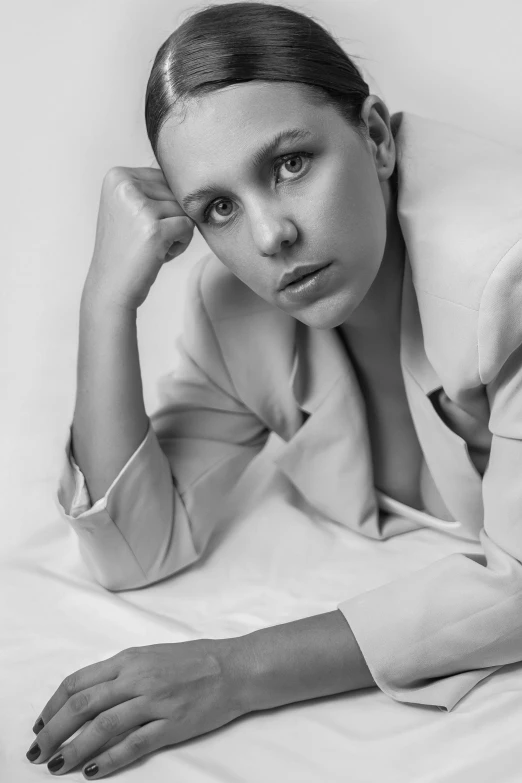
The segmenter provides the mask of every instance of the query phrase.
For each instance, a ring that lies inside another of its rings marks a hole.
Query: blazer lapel
[[[409,256],[406,252],[402,297],[401,336],[401,362],[405,387],[414,424],[424,455],[429,474],[424,476],[425,482],[434,482],[434,486],[428,489],[438,491],[445,505],[455,520],[455,531],[476,537],[483,518],[481,477],[470,458],[466,442],[443,422],[428,396],[443,385],[428,359],[424,344],[422,326]]]
[[[273,460],[299,490],[309,503],[327,517],[368,537],[382,539],[420,527],[418,523],[395,515],[384,525],[385,519],[380,515],[374,489],[373,470],[364,401],[354,371],[339,334],[336,329],[324,330],[314,329],[296,321],[295,353],[290,382],[296,402],[305,415],[305,421]]]

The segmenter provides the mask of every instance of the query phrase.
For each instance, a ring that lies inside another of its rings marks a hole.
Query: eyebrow
[[[300,141],[308,139],[313,135],[311,131],[301,128],[290,128],[279,132],[273,137],[265,142],[252,156],[252,163],[255,168],[259,166],[285,141]],[[195,206],[221,190],[220,186],[211,183],[211,184],[193,191],[184,197],[181,202],[181,206],[185,210]]]

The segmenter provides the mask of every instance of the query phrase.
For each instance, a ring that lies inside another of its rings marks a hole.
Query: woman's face
[[[386,244],[389,179],[395,164],[395,150],[386,107],[376,95],[367,97],[362,115],[367,124],[369,139],[364,141],[333,108],[312,105],[296,83],[252,81],[220,89],[191,103],[182,122],[173,113],[162,127],[158,142],[158,160],[173,194],[186,214],[194,221],[212,252],[241,280],[266,301],[312,327],[327,329],[344,323],[364,299],[381,265]],[[319,277],[314,290],[299,296],[280,289],[282,276],[299,265],[331,264]],[[285,139],[258,160],[255,154],[279,133],[297,128],[307,135]],[[193,191],[209,188],[198,201],[184,201]]]

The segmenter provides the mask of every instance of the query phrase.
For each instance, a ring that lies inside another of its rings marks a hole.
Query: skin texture
[[[186,642],[149,645],[126,649],[112,657],[77,670],[66,677],[45,705],[40,715],[41,722],[32,728],[38,737],[27,753],[27,759],[36,764],[47,762],[50,773],[65,774],[81,764],[87,779],[98,779],[157,749],[184,741],[216,729],[234,720],[247,711],[243,695],[248,683],[248,660],[243,647],[232,640],[199,639]],[[60,747],[77,729],[83,729],[67,746]]]
[[[395,147],[387,107],[378,96],[369,95],[362,110],[368,138],[361,138],[334,108],[313,106],[298,85],[292,83],[250,82],[221,89],[187,105],[185,115],[171,114],[161,129],[158,141],[158,160],[172,193],[180,203],[189,192],[213,182],[221,188],[200,207],[186,210],[212,251],[241,280],[264,299],[312,327],[326,329],[343,325],[371,331],[396,315],[399,286],[393,284],[402,255],[402,241],[389,181],[395,166]],[[277,291],[282,274],[297,265],[333,261],[335,269],[329,288],[312,301],[290,302]],[[285,142],[266,163],[254,169],[252,154],[277,131],[300,126],[313,132],[312,141]],[[211,214],[217,225],[203,222],[203,212],[208,203],[213,203]],[[282,154],[303,152],[314,156],[281,161]]]

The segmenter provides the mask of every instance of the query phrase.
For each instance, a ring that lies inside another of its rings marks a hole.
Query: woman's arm
[[[272,708],[286,704],[373,686],[375,683],[348,623],[339,609],[329,612],[258,630],[243,636],[229,639],[232,654],[226,658],[239,669],[236,673],[232,672],[231,676],[241,683],[244,713]]]
[[[199,282],[210,256],[205,256],[195,265],[188,278],[183,334],[176,340],[178,360],[175,370],[165,373],[158,383],[159,407],[150,415],[148,432],[141,434],[142,396],[136,341],[135,318],[121,320],[98,306],[85,316],[87,353],[79,393],[83,395],[83,415],[78,406],[75,415],[83,427],[75,444],[79,463],[75,471],[67,442],[57,496],[59,512],[78,536],[81,553],[96,580],[109,590],[135,589],[168,577],[196,561],[202,555],[214,530],[228,515],[228,502],[231,491],[250,462],[264,446],[269,435],[268,427],[239,399],[231,381],[202,298]],[[106,483],[111,485],[93,506],[82,496],[83,468],[96,472],[98,485],[92,487],[96,498]]]
[[[137,341],[137,310],[103,302],[99,294],[93,293],[86,286],[81,299],[76,402],[72,426],[72,439],[71,448],[75,459],[84,476],[92,505],[104,495],[113,481],[143,440],[148,431],[149,419],[145,410]]]

